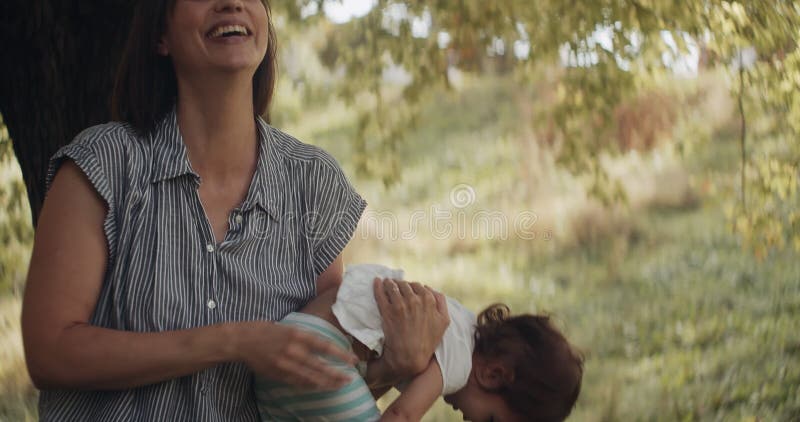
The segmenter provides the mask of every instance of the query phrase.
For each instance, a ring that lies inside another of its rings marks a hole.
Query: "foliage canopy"
[[[432,87],[450,86],[452,69],[473,72],[500,72],[519,79],[520,84],[534,84],[553,99],[547,109],[530,111],[530,122],[540,141],[554,148],[563,166],[588,178],[593,193],[606,203],[624,198],[624,193],[602,168],[600,156],[624,152],[635,146],[621,141],[616,112],[647,89],[647,83],[666,77],[687,77],[681,69],[691,74],[722,67],[730,77],[731,94],[740,100],[741,124],[741,181],[729,190],[729,198],[738,198],[728,210],[732,223],[759,255],[790,242],[800,251],[800,221],[798,183],[800,161],[800,65],[800,3],[792,1],[646,0],[537,1],[521,0],[398,1],[378,0],[367,14],[342,24],[326,26],[326,45],[320,48],[320,58],[328,67],[344,75],[336,86],[337,93],[348,102],[363,101],[366,94],[375,105],[361,112],[356,158],[359,169],[390,183],[399,175],[399,164],[391,158],[408,125],[413,125],[418,113],[415,106]],[[325,19],[321,11],[326,0],[277,0],[273,8],[291,23],[313,24]],[[387,94],[383,83],[387,70],[400,66],[411,76],[399,99]],[[371,168],[366,157],[368,140],[376,142],[387,161]]]

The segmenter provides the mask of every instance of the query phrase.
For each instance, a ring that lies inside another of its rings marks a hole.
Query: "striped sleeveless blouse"
[[[108,265],[91,324],[112,329],[139,332],[155,332],[191,328],[228,321],[261,320],[276,321],[307,303],[315,294],[315,279],[340,253],[352,235],[367,203],[357,194],[334,159],[323,150],[303,143],[256,118],[259,140],[258,164],[245,200],[229,214],[227,237],[216,241],[197,194],[201,179],[191,168],[173,109],[150,136],[137,137],[129,125],[120,123],[99,124],[84,131],[51,158],[47,176],[48,189],[63,159],[73,159],[109,207],[103,226],[108,245]],[[128,390],[113,391],[45,390],[40,393],[39,416],[44,421],[255,421],[259,419],[252,386],[253,374],[244,364],[231,362],[180,378]]]

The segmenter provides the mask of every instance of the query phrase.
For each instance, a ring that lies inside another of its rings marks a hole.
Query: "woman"
[[[90,127],[53,156],[48,173],[48,192],[38,224],[22,312],[26,362],[35,385],[42,390],[39,409],[41,420],[258,420],[251,384],[253,373],[301,386],[330,390],[348,379],[314,355],[325,354],[353,362],[354,356],[314,337],[271,322],[308,302],[314,295],[341,282],[341,251],[348,241],[366,204],[350,185],[332,157],[271,127],[258,117],[266,111],[274,85],[276,41],[265,0],[156,0],[139,2],[115,89],[114,111],[122,122]],[[437,308],[434,294],[418,286],[389,282],[375,290],[392,302],[383,308],[387,333],[385,357],[369,369],[371,386],[378,390],[423,370],[447,325],[446,310]]]

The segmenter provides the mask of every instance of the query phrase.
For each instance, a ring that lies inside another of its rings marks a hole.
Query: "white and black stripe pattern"
[[[68,157],[77,163],[109,207],[103,227],[108,241],[109,262],[91,324],[103,327],[140,332],[153,332],[197,327],[227,321],[258,320],[276,321],[305,304],[315,295],[315,279],[341,251],[353,234],[366,202],[357,194],[334,159],[325,151],[301,142],[258,119],[259,147],[258,167],[244,202],[229,215],[229,231],[224,239],[215,241],[197,192],[201,179],[190,167],[173,108],[151,137],[137,137],[127,124],[111,123],[88,128],[52,157],[47,176],[48,188],[61,162]],[[226,363],[189,376],[125,391],[42,390],[39,407],[41,421],[139,421],[143,420],[234,421],[259,420],[252,387],[252,373],[241,363]]]

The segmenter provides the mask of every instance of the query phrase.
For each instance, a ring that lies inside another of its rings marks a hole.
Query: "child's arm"
[[[420,421],[424,415],[442,393],[443,385],[442,373],[439,365],[434,356],[424,371],[414,378],[405,390],[389,407],[384,413],[380,420],[384,422],[415,421]]]

